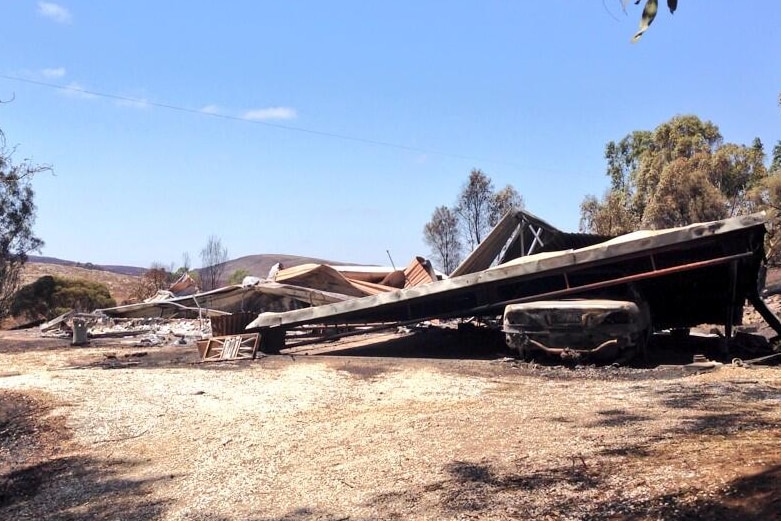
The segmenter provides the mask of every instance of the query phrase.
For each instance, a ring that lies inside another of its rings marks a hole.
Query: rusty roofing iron
[[[410,263],[404,271],[405,282],[403,287],[407,288],[429,283],[438,280],[431,263],[426,259],[418,256],[410,262]]]
[[[199,316],[216,316],[247,311],[258,313],[262,311],[280,311],[308,306],[315,306],[388,292],[407,285],[429,282],[434,275],[427,260],[419,257],[412,261],[406,272],[384,268],[369,267],[363,271],[360,266],[340,270],[324,264],[306,264],[280,270],[276,273],[275,281],[257,279],[257,285],[231,285],[209,291],[175,297],[169,292],[164,292],[147,301],[97,310],[109,316],[129,318]],[[394,274],[398,280],[398,286],[387,285]],[[382,275],[383,285],[369,280],[377,280]],[[343,272],[360,277],[356,279],[345,276]]]

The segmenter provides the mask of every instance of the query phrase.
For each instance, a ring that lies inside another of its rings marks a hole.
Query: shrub
[[[47,275],[30,284],[24,286],[16,293],[11,306],[11,313],[14,317],[25,316],[28,320],[50,319],[70,310],[81,312],[90,312],[99,308],[114,307],[116,304],[108,289],[104,284],[83,279],[71,279]]]

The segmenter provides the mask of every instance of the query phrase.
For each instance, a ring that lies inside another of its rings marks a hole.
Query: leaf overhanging
[[[658,11],[658,0],[647,0],[643,11],[639,29],[632,39],[633,44],[638,41],[646,30],[648,29],[655,18]],[[668,6],[673,0],[668,0]]]

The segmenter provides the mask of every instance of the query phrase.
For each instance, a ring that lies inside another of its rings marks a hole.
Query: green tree
[[[638,228],[638,222],[635,214],[631,212],[631,205],[627,200],[627,196],[625,192],[618,190],[612,190],[605,193],[601,202],[593,195],[586,196],[581,204],[580,230],[600,235],[611,236],[619,235]]]
[[[727,143],[718,148],[712,155],[709,166],[710,180],[726,199],[727,215],[732,216],[754,212],[757,208],[749,193],[752,188],[759,185],[767,175],[768,171],[765,165],[765,159],[764,146],[759,138],[755,138],[750,147]]]
[[[234,285],[241,284],[245,277],[249,276],[251,274],[245,269],[240,269],[237,269],[231,273],[228,279],[228,285]]]
[[[608,142],[605,153],[610,188],[600,201],[593,196],[587,196],[581,205],[581,230],[615,236],[642,228],[661,228],[717,219],[754,211],[758,206],[749,193],[767,176],[762,143],[756,138],[750,147],[724,142],[717,126],[692,115],[674,116],[651,131],[634,131],[618,142]]]
[[[781,265],[781,140],[774,146],[768,174],[750,190],[750,198],[757,206],[766,212],[768,233],[766,239],[766,254],[769,264],[776,266]]]
[[[430,220],[424,227],[424,241],[431,248],[435,263],[444,272],[449,274],[456,268],[461,260],[463,248],[459,235],[459,225],[457,213],[446,206],[441,206],[436,208]]]
[[[10,309],[11,314],[16,317],[23,316],[30,320],[50,319],[70,310],[81,312],[90,312],[96,309],[111,307],[116,305],[107,287],[103,284],[82,279],[71,279],[54,276],[44,276],[32,283],[24,286],[15,294]]]
[[[31,181],[35,174],[50,170],[49,166],[34,165],[26,160],[15,164],[12,159],[13,149],[7,149],[5,136],[0,129],[0,320],[8,315],[13,297],[19,288],[21,271],[30,252],[40,250],[44,242],[35,236],[32,229],[35,219],[36,208],[33,201],[34,197]]]
[[[655,228],[667,228],[686,225],[693,222],[717,220],[725,217],[727,204],[726,198],[713,184],[708,177],[708,167],[700,162],[706,162],[708,158],[701,155],[692,160],[676,159],[665,168],[646,210],[643,218]]]
[[[781,172],[781,140],[779,140],[773,148],[771,164],[770,163],[769,171],[774,173]]]

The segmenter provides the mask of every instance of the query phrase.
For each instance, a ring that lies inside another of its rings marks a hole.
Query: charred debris
[[[449,275],[438,273],[425,258],[415,257],[404,270],[380,267],[307,264],[291,267],[275,266],[266,277],[246,277],[242,283],[199,293],[185,277],[145,302],[97,310],[89,315],[66,315],[40,326],[45,334],[65,328],[74,335],[74,345],[92,338],[133,334],[177,339],[179,343],[197,342],[202,360],[253,358],[259,353],[282,353],[310,343],[379,331],[470,324],[507,335],[508,346],[543,346],[542,352],[574,354],[568,346],[545,345],[554,341],[562,316],[586,332],[585,323],[596,323],[587,311],[546,313],[560,301],[611,299],[636,302],[648,315],[648,335],[631,355],[645,354],[648,338],[661,332],[676,334],[704,324],[720,326],[724,357],[729,357],[730,340],[740,333],[745,304],[750,303],[776,335],[781,335],[781,323],[760,295],[764,286],[766,217],[762,213],[676,228],[637,232],[616,237],[564,232],[526,211],[509,212],[465,260]],[[516,324],[502,326],[502,316],[511,305],[546,302],[533,316],[544,336],[534,336]],[[775,355],[770,343],[766,343],[764,356]],[[588,343],[581,354],[588,360]],[[561,338],[572,338],[572,330]]]

